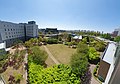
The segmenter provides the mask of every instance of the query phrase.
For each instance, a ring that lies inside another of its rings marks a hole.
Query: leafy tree
[[[57,39],[49,38],[47,41],[48,44],[57,44],[58,42],[58,40]]]
[[[58,39],[60,41],[62,41],[62,37],[60,35]]]
[[[105,46],[104,42],[97,42],[95,46],[95,49],[98,51],[103,52],[105,50]]]
[[[40,36],[39,35],[38,42],[42,42],[43,40],[44,39]]]
[[[69,33],[67,37],[67,42],[71,42],[71,35]]]
[[[25,44],[26,47],[29,48],[34,45],[30,42],[32,41],[26,41]]]
[[[47,44],[48,39],[47,38],[43,38],[43,42],[46,42]]]
[[[120,36],[116,36],[114,39],[115,42],[119,42],[120,40]]]
[[[77,74],[77,76],[78,76],[82,77],[80,76],[84,75],[88,68],[88,60],[85,54],[83,53],[76,53],[72,55],[71,59],[71,63],[70,63],[73,73]]]
[[[33,43],[38,43],[38,39],[36,38],[34,38],[33,41]]]
[[[76,53],[72,55],[70,63],[73,73],[78,74],[76,75],[80,77],[83,76],[85,74],[88,69],[88,57],[89,53],[88,52],[89,50],[87,44],[85,44],[82,42],[80,42],[77,47],[77,52]]]
[[[94,47],[90,47],[89,50],[89,61],[92,63],[98,63],[99,61],[99,55],[100,55],[96,50]]]
[[[104,33],[106,34],[102,34],[101,37],[107,39],[111,40],[109,39],[111,39],[111,35],[108,33]]]
[[[33,63],[44,65],[46,58],[47,60],[48,54],[47,53],[39,48],[39,46],[34,46],[29,49],[33,52],[30,54],[29,53],[28,60],[31,62],[35,62]]]
[[[82,39],[82,43],[87,44],[87,37],[86,37]]]
[[[83,53],[87,55],[88,55],[88,51],[89,51],[87,44],[85,44],[81,42],[80,42],[77,47],[77,52],[79,53]]]

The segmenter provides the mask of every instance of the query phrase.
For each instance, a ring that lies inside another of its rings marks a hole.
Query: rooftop
[[[112,42],[110,42],[107,47],[107,48],[104,52],[102,59],[108,63],[111,64],[114,62],[114,58],[117,46],[116,43]]]

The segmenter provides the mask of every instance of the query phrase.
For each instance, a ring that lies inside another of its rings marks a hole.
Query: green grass
[[[51,45],[47,45],[47,47],[55,58],[61,63],[64,64],[69,64],[71,56],[72,56],[72,54],[76,52],[76,49],[69,48],[68,46],[61,44],[53,44]]]

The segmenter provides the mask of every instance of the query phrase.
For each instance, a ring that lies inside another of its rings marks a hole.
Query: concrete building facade
[[[12,46],[15,41],[19,39],[20,40],[24,41],[30,39],[32,37],[37,37],[38,35],[38,25],[36,25],[35,21],[31,21],[27,23],[18,23],[20,24],[10,22],[2,21],[0,21],[0,43],[4,43],[5,42],[6,43],[6,47],[8,47]]]
[[[120,75],[120,45],[118,43],[112,42],[110,43],[109,43],[105,51],[104,52],[104,53],[101,58],[100,62],[100,66],[98,72],[98,76],[100,80],[103,80],[103,83],[101,84],[119,84],[120,80],[119,81]]]
[[[120,36],[120,28],[116,29],[115,29],[112,34],[113,37],[118,36]]]

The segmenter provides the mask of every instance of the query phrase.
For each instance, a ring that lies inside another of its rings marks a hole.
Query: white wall
[[[0,43],[0,49],[1,49],[5,48],[5,44],[6,46],[5,41],[4,43]]]

